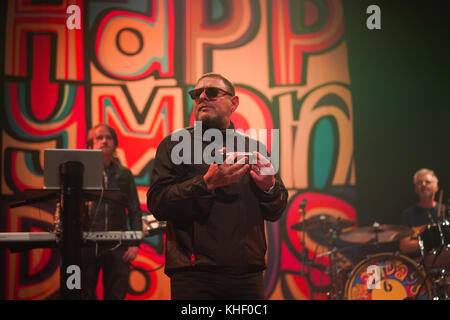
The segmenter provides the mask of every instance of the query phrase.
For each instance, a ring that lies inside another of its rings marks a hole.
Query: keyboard
[[[11,252],[14,253],[25,250],[29,250],[39,248],[49,248],[58,246],[61,239],[61,235],[56,233],[44,232],[0,232],[0,249],[10,249]]]
[[[38,248],[56,247],[62,241],[62,234],[51,232],[0,232],[0,248],[9,248],[14,252]],[[83,239],[87,245],[89,243],[106,242],[122,242],[139,244],[143,240],[144,236],[143,231],[107,231],[105,232],[83,232]]]
[[[30,242],[58,242],[60,239],[59,235],[55,233],[45,232],[2,232],[0,235],[0,243],[15,242],[21,242],[25,243]]]
[[[106,231],[104,232],[83,232],[83,239],[86,241],[102,242],[103,241],[139,241],[143,239],[143,231]]]

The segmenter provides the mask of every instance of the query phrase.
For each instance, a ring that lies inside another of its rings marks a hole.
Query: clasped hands
[[[251,176],[257,187],[263,191],[269,191],[275,183],[274,168],[269,160],[258,152],[253,152],[252,154],[256,159],[256,163],[245,163],[249,161],[248,156],[245,156],[235,161],[239,154],[239,152],[233,152],[228,154],[223,164],[212,163],[203,178],[207,186],[208,190],[212,191],[218,188],[229,185],[237,181],[249,171]],[[226,153],[226,148],[224,147],[220,152]]]

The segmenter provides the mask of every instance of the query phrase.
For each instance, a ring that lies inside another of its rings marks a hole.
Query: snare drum
[[[385,253],[381,253],[369,257],[362,261],[352,270],[346,283],[344,295],[347,300],[395,300],[412,299],[427,300],[432,299],[431,289],[431,285],[430,281],[426,279],[426,275],[417,267],[417,263],[413,260],[405,256],[399,254]]]
[[[434,255],[440,250],[450,248],[450,224],[447,220],[442,222],[428,225],[427,226],[424,231],[419,234],[419,243],[423,257],[430,254]]]

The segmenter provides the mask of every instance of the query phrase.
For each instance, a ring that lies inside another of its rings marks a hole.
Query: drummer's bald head
[[[433,180],[436,184],[438,183],[438,179],[436,175],[433,170],[431,170],[426,168],[422,168],[415,173],[413,177],[413,183],[416,184],[419,177],[427,174],[431,175]]]

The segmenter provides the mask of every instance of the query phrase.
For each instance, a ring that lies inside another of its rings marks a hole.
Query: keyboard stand
[[[75,265],[81,270],[82,266],[83,235],[81,225],[81,218],[83,215],[84,206],[81,204],[86,200],[98,200],[103,191],[103,201],[112,202],[117,202],[119,190],[83,190],[83,163],[76,161],[68,161],[61,163],[59,170],[61,185],[60,190],[32,189],[25,190],[27,195],[25,200],[11,205],[11,207],[16,207],[33,204],[38,202],[55,200],[60,202],[62,226],[61,241],[50,241],[36,242],[35,240],[25,241],[16,241],[6,242],[2,244],[13,248],[22,250],[36,248],[40,245],[43,247],[53,246],[59,246],[61,253],[60,284],[60,299],[65,300],[78,300],[82,299],[83,278],[80,273],[81,288],[69,288],[68,284],[73,273],[69,267]]]

